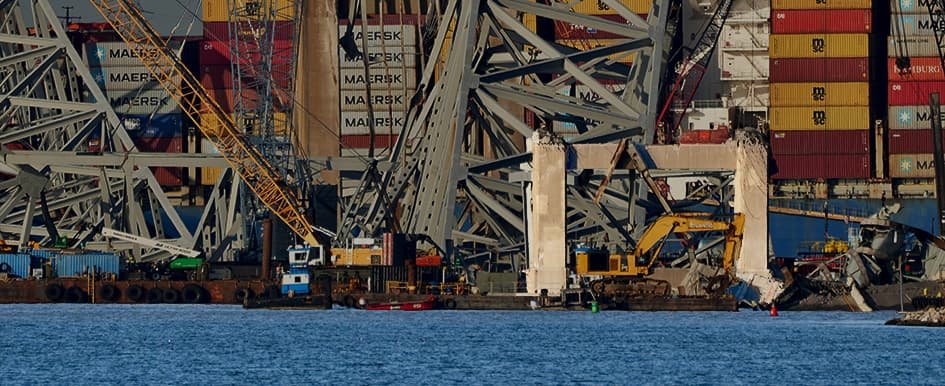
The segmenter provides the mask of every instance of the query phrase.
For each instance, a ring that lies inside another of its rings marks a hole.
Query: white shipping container
[[[928,4],[931,2],[937,0],[897,0],[890,3],[892,13],[915,14],[927,14],[928,10]]]
[[[400,47],[404,46],[409,48],[417,46],[416,25],[403,24],[405,25],[367,25],[366,36],[368,46],[377,46]],[[352,31],[356,44],[360,47],[362,43],[361,25],[355,24]],[[347,30],[347,26],[341,25],[339,28],[339,38],[344,36]]]
[[[761,19],[758,23],[750,23],[725,25],[720,36],[719,49],[722,50],[739,49],[754,50],[766,50],[768,46],[768,39],[770,32],[768,23]]]
[[[931,115],[929,105],[919,105],[917,106],[890,106],[888,112],[889,128],[894,130],[899,129],[931,129]],[[942,111],[940,115],[945,120],[945,111]]]
[[[415,68],[417,63],[417,57],[419,54],[414,47],[403,48],[395,47],[370,47],[367,51],[368,58],[371,63],[371,67],[376,67],[381,68],[385,66],[393,68],[399,68],[403,67],[410,68]],[[361,57],[349,60],[345,55],[344,51],[339,48],[340,68],[363,68],[363,61]]]
[[[341,135],[365,135],[370,134],[369,119],[367,111],[350,111],[343,109],[341,115]],[[375,129],[377,134],[399,134],[406,122],[404,111],[381,111],[375,110],[374,115],[374,119]]]
[[[366,111],[368,103],[371,103],[375,111],[404,111],[415,91],[414,89],[402,90],[372,90],[370,102],[365,90],[341,90],[341,109],[344,111]]]
[[[897,57],[898,45],[904,43],[906,48],[906,53],[912,57],[938,57],[938,50],[936,41],[934,36],[922,35],[908,35],[901,38],[893,36],[888,37],[888,57]]]
[[[343,90],[362,90],[366,88],[368,79],[373,89],[391,89],[396,90],[411,89],[415,89],[417,85],[416,68],[399,68],[371,67],[366,75],[363,68],[346,68],[340,70],[340,88]]]
[[[945,32],[945,24],[939,24],[935,29],[930,16],[927,14],[903,15],[899,15],[893,14],[890,26],[890,36],[896,36],[899,34],[906,36],[914,35],[927,36],[934,36],[936,28],[940,32]],[[901,28],[901,32],[896,31]]]
[[[769,72],[769,57],[766,51],[744,51],[740,52],[720,51],[719,57],[721,73],[721,80],[738,80],[767,79]]]
[[[117,90],[108,93],[107,97],[112,107],[116,113],[123,114],[141,115],[156,114],[180,114],[180,110],[179,106],[175,100],[169,97],[163,89],[157,90],[152,90],[143,91],[133,90]]]
[[[112,90],[163,89],[157,78],[152,75],[145,66],[115,66],[111,67],[90,67],[92,75],[99,87],[107,91]],[[175,77],[174,82],[179,83],[179,77]]]
[[[88,66],[93,67],[132,66],[141,66],[142,64],[140,57],[144,54],[156,55],[157,48],[150,47],[131,49],[122,41],[117,42],[96,42],[83,45],[83,58]],[[173,47],[179,47],[180,43],[171,41],[170,45],[173,51],[177,52]]]

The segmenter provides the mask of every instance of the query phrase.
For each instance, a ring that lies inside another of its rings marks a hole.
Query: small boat
[[[431,296],[424,300],[416,301],[396,302],[396,301],[385,303],[376,303],[365,305],[365,310],[386,311],[391,310],[414,311],[421,311],[434,309],[436,298]]]

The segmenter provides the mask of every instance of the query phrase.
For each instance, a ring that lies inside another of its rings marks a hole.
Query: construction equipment
[[[575,248],[575,272],[581,276],[598,276],[602,278],[591,282],[591,289],[598,293],[616,293],[627,291],[637,294],[650,293],[661,295],[668,295],[669,288],[667,282],[647,280],[646,276],[652,274],[652,268],[658,259],[666,239],[672,234],[687,234],[709,232],[724,232],[725,244],[722,260],[722,267],[727,278],[734,278],[733,270],[735,257],[739,252],[744,224],[744,216],[736,213],[730,222],[712,219],[710,213],[679,213],[671,215],[664,215],[649,225],[631,252],[624,254],[613,254],[605,250],[598,250],[590,248]]]
[[[169,49],[163,40],[132,1],[125,0],[91,0],[92,4],[111,25],[126,44],[135,52],[139,52],[142,63],[167,92],[193,120],[206,138],[213,144],[234,171],[267,208],[280,219],[300,238],[310,246],[319,246],[314,230],[304,211],[300,201],[286,185],[284,178],[236,126],[232,116],[228,115],[203,87],[199,81]]]
[[[109,228],[103,228],[101,234],[107,238],[113,238],[133,243],[145,247],[158,249],[169,252],[174,255],[178,255],[191,258],[195,258],[199,256],[201,252],[160,241],[135,235],[128,233],[119,231]]]

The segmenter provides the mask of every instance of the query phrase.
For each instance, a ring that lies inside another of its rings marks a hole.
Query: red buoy
[[[776,305],[772,305],[770,309],[770,315],[771,317],[775,317],[779,316],[778,311]]]

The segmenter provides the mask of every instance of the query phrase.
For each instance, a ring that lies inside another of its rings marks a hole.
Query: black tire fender
[[[120,297],[120,290],[112,284],[104,284],[99,290],[99,295],[102,299],[106,301],[112,302]]]
[[[131,301],[135,303],[139,303],[145,299],[146,292],[142,286],[136,285],[132,285],[127,288],[126,293],[127,298]]]
[[[0,262],[0,273],[7,273],[11,272],[12,268],[9,263],[5,262]]]
[[[188,284],[183,288],[182,293],[182,299],[185,303],[189,303],[193,304],[206,302],[207,298],[205,289],[198,285],[194,284]]]
[[[66,292],[66,301],[72,303],[83,303],[87,301],[87,296],[86,292],[77,286],[71,286]]]
[[[452,298],[447,298],[449,299],[444,300],[444,307],[451,310],[456,309],[457,305],[456,301]]]
[[[155,287],[148,290],[146,294],[146,298],[148,303],[161,303],[164,297],[163,294],[163,289]]]
[[[163,291],[163,301],[166,303],[177,303],[180,299],[180,292],[173,288],[169,288]]]
[[[46,286],[44,293],[47,299],[48,300],[54,302],[58,302],[62,300],[65,293],[65,289],[59,284],[52,283]]]
[[[240,303],[247,299],[252,299],[255,295],[253,290],[249,288],[238,288],[235,294],[235,296],[236,300]]]
[[[357,302],[355,298],[351,295],[349,294],[350,295],[345,295],[343,299],[343,305],[348,308],[356,308],[357,306]]]

